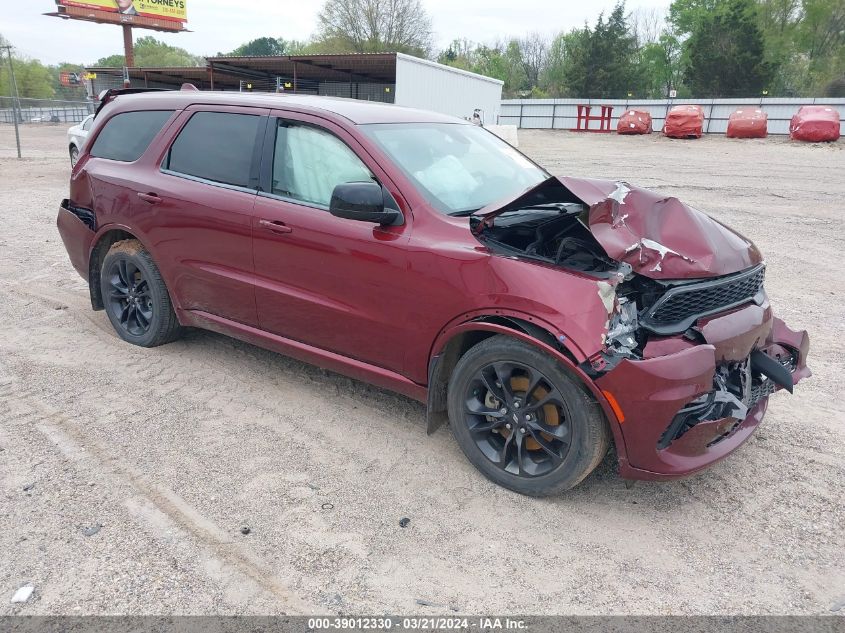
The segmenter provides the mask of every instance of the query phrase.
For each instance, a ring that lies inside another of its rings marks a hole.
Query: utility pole
[[[12,106],[15,132],[17,152],[17,157],[21,159],[21,149],[18,123],[19,101],[11,53],[11,45],[7,45],[0,48],[5,48],[7,52],[11,77],[11,87],[13,92],[12,97]]]

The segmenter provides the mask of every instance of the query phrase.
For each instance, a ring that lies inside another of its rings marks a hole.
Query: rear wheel
[[[449,419],[456,439],[469,460],[493,482],[520,493],[535,496],[545,496],[572,488],[585,478],[603,459],[609,444],[609,430],[600,407],[561,366],[545,353],[523,342],[504,336],[496,336],[485,340],[469,350],[459,361],[451,377],[448,393]]]
[[[167,289],[157,267],[149,254],[137,240],[123,240],[112,245],[104,259],[101,271],[101,288],[104,306],[111,323],[120,337],[133,344],[145,347],[153,347],[176,340],[181,332]]]

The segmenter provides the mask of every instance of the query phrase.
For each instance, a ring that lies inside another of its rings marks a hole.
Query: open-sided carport
[[[486,124],[495,124],[499,111],[503,81],[399,53],[273,56],[228,56],[208,57],[205,67],[148,67],[128,68],[127,73],[132,87],[177,88],[187,81],[204,90],[235,90],[261,92],[303,93],[377,101],[422,108],[465,118],[470,118],[475,110],[480,110]],[[97,75],[93,80],[94,95],[102,90],[122,86],[124,77],[122,68],[91,67],[86,70]]]

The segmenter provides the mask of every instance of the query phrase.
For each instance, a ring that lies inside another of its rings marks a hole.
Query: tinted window
[[[109,119],[104,128],[98,135],[90,153],[92,156],[127,162],[135,161],[144,153],[152,140],[160,130],[171,115],[173,111],[140,111],[119,114]]]
[[[240,186],[248,186],[255,142],[261,116],[210,112],[198,112],[192,116],[172,145],[166,166],[169,170],[222,183]]]
[[[317,205],[328,207],[334,187],[338,184],[373,180],[373,176],[369,170],[348,146],[332,134],[314,127],[280,122],[277,132],[274,158],[272,191],[276,194]]]

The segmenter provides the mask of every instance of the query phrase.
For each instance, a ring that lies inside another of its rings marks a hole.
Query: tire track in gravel
[[[64,455],[75,461],[83,462],[129,485],[140,498],[206,548],[209,555],[205,568],[213,571],[219,580],[229,581],[232,576],[242,575],[273,596],[283,607],[286,614],[297,615],[321,612],[322,610],[308,604],[293,593],[265,563],[248,548],[238,544],[221,528],[204,516],[173,491],[154,482],[145,474],[118,457],[90,436],[81,431],[78,424],[59,411],[50,408],[23,389],[15,388],[0,394],[0,400],[11,397],[30,406],[36,428],[55,444]],[[154,520],[155,514],[137,504],[137,500],[132,502],[138,513]]]

